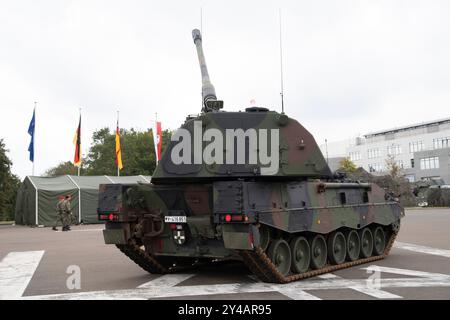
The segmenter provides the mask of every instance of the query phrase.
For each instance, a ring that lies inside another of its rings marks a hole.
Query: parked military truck
[[[183,125],[174,134],[154,172],[151,183],[134,185],[120,184],[100,185],[98,216],[107,223],[104,232],[105,243],[114,244],[133,261],[149,272],[162,274],[176,271],[202,263],[212,263],[229,259],[243,261],[262,281],[284,283],[384,258],[388,255],[399,229],[404,210],[399,204],[375,184],[339,181],[334,178],[314,138],[300,123],[284,114],[258,107],[247,108],[244,112],[222,112],[223,101],[217,99],[215,89],[210,80],[202,47],[202,39],[199,30],[193,30],[193,39],[196,46],[201,70],[203,105],[201,115],[187,117]]]

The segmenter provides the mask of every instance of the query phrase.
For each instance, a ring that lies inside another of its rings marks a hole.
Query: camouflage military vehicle
[[[202,114],[195,116],[189,116],[172,137],[154,173],[151,183],[134,185],[118,184],[100,185],[98,214],[100,220],[106,221],[104,239],[107,244],[114,244],[133,261],[150,273],[169,273],[201,263],[229,260],[242,260],[262,281],[284,283],[384,258],[389,253],[399,229],[403,208],[375,184],[339,181],[334,178],[314,138],[300,123],[284,114],[257,107],[248,108],[243,112],[222,112],[223,101],[217,99],[214,87],[210,81],[203,52],[200,32],[194,29],[193,34],[201,69],[203,104]]]

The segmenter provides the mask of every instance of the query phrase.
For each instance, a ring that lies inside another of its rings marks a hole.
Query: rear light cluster
[[[224,222],[247,222],[249,217],[244,214],[227,214],[221,216],[221,221]]]
[[[115,214],[101,214],[100,216],[99,214],[99,219],[101,220],[118,221],[119,219],[119,215]]]
[[[180,224],[175,224],[173,223],[169,225],[171,230],[182,230],[182,225]]]

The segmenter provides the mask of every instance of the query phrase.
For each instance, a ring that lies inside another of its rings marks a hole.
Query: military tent
[[[27,176],[24,180],[18,192],[17,196],[15,212],[15,223],[25,225],[37,225],[52,226],[56,218],[56,205],[60,196],[68,195],[72,196],[71,204],[73,213],[79,223],[99,223],[96,212],[98,201],[98,189],[100,184],[117,183],[133,184],[134,183],[150,183],[151,176],[78,176],[64,175],[66,176],[50,177]]]

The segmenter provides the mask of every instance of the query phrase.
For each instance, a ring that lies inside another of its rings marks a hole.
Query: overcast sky
[[[93,131],[103,127],[115,128],[116,110],[120,110],[120,127],[144,129],[151,127],[156,111],[165,128],[177,129],[186,116],[200,111],[201,78],[195,49],[191,36],[191,29],[200,27],[200,8],[203,8],[203,35],[205,54],[211,78],[219,98],[225,101],[225,110],[243,110],[253,98],[259,106],[280,110],[278,7],[282,9],[285,88],[285,109],[288,115],[295,118],[314,134],[318,143],[339,140],[373,131],[450,116],[450,1],[393,1],[358,0],[312,1],[128,1],[0,0],[0,138],[4,138],[13,163],[13,171],[22,178],[31,173],[32,164],[28,159],[29,136],[27,130],[32,114],[33,102],[37,101],[35,173],[39,174],[62,161],[73,160],[74,149],[72,141],[78,122],[78,109],[82,108],[82,136],[83,152],[87,153]]]

